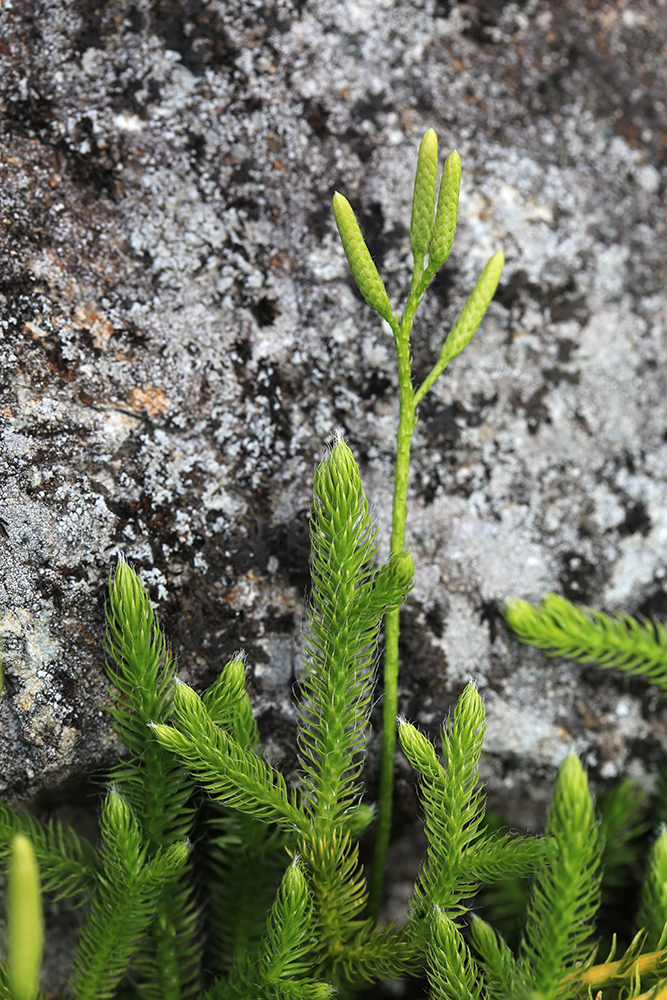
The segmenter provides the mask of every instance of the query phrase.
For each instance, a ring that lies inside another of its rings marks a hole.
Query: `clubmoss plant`
[[[417,408],[449,363],[463,351],[476,331],[495,293],[504,264],[503,251],[496,252],[487,263],[444,342],[438,359],[422,383],[414,387],[412,378],[411,333],[416,312],[432,279],[449,257],[456,231],[462,163],[456,150],[445,160],[440,186],[437,192],[438,144],[434,129],[428,129],[420,143],[413,195],[410,229],[413,269],[408,297],[400,317],[395,314],[350,205],[340,193],[333,195],[333,212],[350,269],[364,299],[390,326],[394,339],[398,367],[399,407],[390,546],[391,555],[398,555],[404,549],[411,442],[417,419]],[[398,687],[399,607],[387,611],[385,619],[384,692],[380,787],[374,857],[370,881],[370,907],[376,918],[380,908],[386,858],[391,829]]]
[[[430,280],[449,254],[455,229],[460,166],[457,154],[450,154],[436,200],[437,143],[430,129],[420,147],[410,232],[415,268],[402,319],[397,320],[347,201],[337,194],[333,207],[346,252],[363,297],[392,326],[399,361],[400,415],[391,545],[388,561],[378,565],[377,537],[355,460],[341,436],[336,436],[315,472],[311,523],[312,583],[305,624],[298,718],[298,774],[293,785],[263,756],[248,694],[244,656],[234,655],[210,690],[201,694],[176,679],[175,663],[138,575],[121,559],[111,578],[108,597],[107,667],[112,721],[126,748],[102,805],[98,847],[61,826],[0,806],[0,857],[10,863],[8,946],[0,968],[0,1000],[41,1000],[37,980],[41,949],[41,915],[35,858],[46,890],[83,906],[83,916],[68,991],[79,1000],[322,1000],[357,996],[372,984],[425,972],[433,1000],[583,1000],[602,989],[631,1000],[667,997],[667,847],[662,833],[651,854],[640,911],[643,927],[623,956],[594,964],[594,947],[605,849],[610,860],[627,841],[622,795],[605,817],[597,814],[583,769],[574,755],[559,770],[545,838],[517,837],[487,824],[478,770],[485,732],[484,705],[474,684],[467,685],[441,731],[439,749],[408,720],[398,719],[397,740],[419,779],[428,849],[400,926],[379,924],[377,910],[389,825],[395,728],[398,612],[412,585],[413,561],[403,547],[410,445],[418,404],[446,365],[470,340],[496,287],[503,258],[496,254],[483,271],[429,376],[415,390],[410,375],[410,333],[415,312]],[[383,771],[385,782],[378,820],[372,903],[359,855],[359,836],[374,821],[374,808],[363,800],[363,766],[368,737],[378,635],[384,618],[388,623]],[[470,914],[478,887],[531,875],[533,881],[515,953],[491,925]]]
[[[474,685],[468,685],[442,734],[442,754],[407,720],[399,724],[400,743],[421,779],[429,851],[403,926],[380,926],[367,912],[368,891],[358,855],[358,836],[373,820],[373,810],[362,801],[362,766],[368,734],[377,636],[383,614],[406,598],[412,582],[412,559],[403,552],[378,567],[376,534],[355,461],[343,440],[337,437],[315,474],[311,528],[313,585],[306,622],[298,733],[300,774],[293,788],[261,754],[247,696],[244,660],[234,656],[212,688],[201,696],[174,678],[174,665],[140,579],[123,560],[118,564],[109,587],[108,645],[113,721],[128,750],[102,806],[100,847],[96,850],[70,832],[4,807],[0,816],[0,843],[7,854],[17,833],[29,836],[49,889],[79,899],[86,907],[70,985],[75,997],[111,997],[129,989],[133,996],[232,998],[352,996],[368,984],[412,974],[427,964],[434,949],[433,923],[435,911],[459,918],[479,884],[532,872],[544,861],[544,841],[487,832],[477,770],[484,736],[484,708]],[[235,885],[236,897],[209,885],[210,873]],[[197,830],[197,850],[189,843]],[[201,788],[213,801],[201,801]]]

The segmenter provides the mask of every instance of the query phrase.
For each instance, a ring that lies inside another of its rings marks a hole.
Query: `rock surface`
[[[131,560],[150,589],[185,678],[204,687],[239,646],[248,651],[258,716],[270,755],[289,770],[294,761],[292,689],[308,568],[307,514],[313,466],[334,427],[345,428],[386,538],[397,405],[392,340],[353,288],[329,210],[334,189],[350,198],[394,303],[405,295],[410,263],[407,231],[416,148],[427,126],[436,128],[443,152],[458,147],[464,172],[459,231],[450,262],[425,301],[414,336],[414,369],[423,377],[486,257],[502,246],[508,259],[500,289],[480,332],[421,408],[414,449],[408,539],[417,564],[416,585],[405,614],[401,710],[433,732],[470,674],[485,694],[490,723],[485,765],[491,797],[521,823],[538,823],[558,763],[574,744],[597,779],[654,772],[667,742],[667,714],[644,684],[551,661],[511,640],[498,615],[505,597],[537,599],[548,590],[608,608],[659,615],[667,611],[667,331],[665,181],[667,170],[667,9],[651,0],[529,2],[421,0],[111,1],[14,0],[1,6],[0,72],[3,127],[0,155],[0,324],[2,432],[0,593],[6,688],[2,709],[0,793],[14,800],[106,766],[116,750],[105,707],[102,640],[105,582],[119,552]],[[399,783],[399,817],[415,805],[408,772]]]

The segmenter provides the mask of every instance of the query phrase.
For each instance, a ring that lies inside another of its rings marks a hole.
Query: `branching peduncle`
[[[400,322],[396,319],[386,292],[349,203],[338,192],[333,198],[333,211],[346,255],[355,280],[365,300],[391,327],[396,348],[399,390],[399,409],[390,548],[391,555],[399,555],[404,550],[411,441],[417,419],[417,407],[450,361],[464,349],[474,334],[495,292],[504,262],[502,252],[496,253],[487,263],[443,345],[439,359],[418,389],[413,388],[410,339],[415,315],[430,281],[447,259],[451,250],[457,222],[461,169],[459,154],[454,150],[446,160],[436,204],[438,149],[435,132],[430,128],[423,137],[419,151],[412,206],[410,237],[414,265],[410,290]],[[376,920],[380,909],[385,864],[391,829],[398,687],[399,609],[394,609],[385,616],[384,694],[380,786],[377,828],[370,882],[369,910]]]

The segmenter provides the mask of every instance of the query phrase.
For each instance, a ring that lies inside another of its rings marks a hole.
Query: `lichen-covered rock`
[[[0,152],[0,321],[2,434],[0,592],[6,689],[1,711],[2,796],[21,797],[108,762],[116,751],[107,716],[102,646],[105,580],[122,551],[148,585],[185,677],[205,686],[235,649],[247,648],[259,721],[271,755],[289,770],[294,758],[292,688],[308,566],[307,512],[313,467],[331,430],[343,426],[386,535],[397,408],[392,340],[354,290],[329,209],[334,189],[349,197],[394,304],[408,287],[411,186],[419,140],[429,125],[439,133],[442,154],[457,146],[464,164],[460,224],[451,259],[426,299],[414,334],[414,370],[423,377],[485,259],[501,246],[508,258],[501,286],[481,331],[420,408],[411,484],[408,539],[417,564],[416,586],[404,615],[402,709],[432,731],[470,674],[477,677],[488,707],[489,733],[485,763],[492,800],[511,802],[516,818],[536,823],[555,767],[574,743],[597,778],[653,771],[667,738],[663,706],[643,684],[548,661],[511,640],[498,613],[506,596],[538,599],[549,588],[604,607],[659,615],[667,609],[667,328],[665,186],[667,13],[648,0],[561,4],[382,0],[161,1],[15,0],[0,9],[3,131]],[[407,810],[414,795],[406,772],[397,791]]]

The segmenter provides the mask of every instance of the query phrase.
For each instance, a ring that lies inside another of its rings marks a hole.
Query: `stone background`
[[[135,0],[5,0],[0,6],[0,381],[2,430],[0,591],[6,691],[0,712],[1,794],[14,800],[102,774],[116,750],[107,720],[102,641],[105,583],[120,551],[130,559],[149,588],[186,680],[206,686],[235,649],[247,649],[259,722],[271,759],[293,768],[293,687],[308,571],[307,517],[312,470],[332,429],[343,427],[386,533],[397,406],[392,340],[353,288],[330,214],[330,195],[339,188],[353,204],[394,303],[406,294],[410,263],[407,231],[416,149],[426,127],[435,127],[444,153],[457,146],[464,170],[459,231],[449,263],[426,299],[414,336],[414,371],[423,376],[436,358],[444,335],[487,256],[502,246],[508,259],[497,297],[479,334],[422,406],[414,447],[408,537],[417,565],[416,585],[404,617],[401,709],[432,733],[471,674],[485,695],[490,726],[484,765],[492,801],[519,824],[539,824],[557,765],[574,743],[597,781],[629,771],[646,781],[654,774],[667,742],[667,714],[653,691],[641,682],[548,660],[512,641],[499,617],[509,595],[536,600],[550,589],[607,608],[658,615],[667,612],[667,331],[665,182],[667,165],[667,6],[663,0],[455,1],[443,0]],[[398,831],[416,807],[407,769],[398,784]]]

